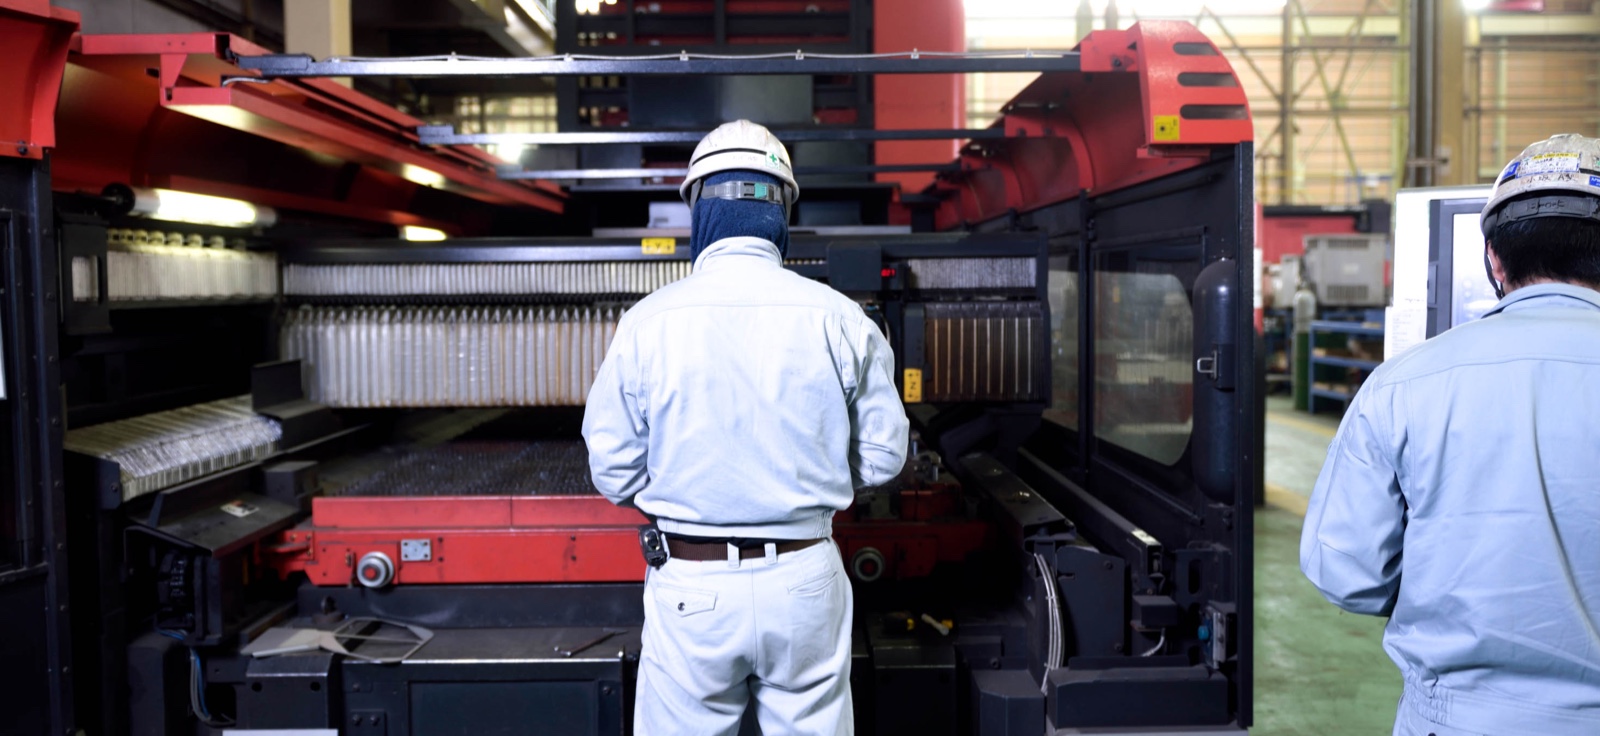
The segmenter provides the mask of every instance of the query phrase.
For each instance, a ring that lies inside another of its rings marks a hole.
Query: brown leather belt
[[[726,560],[728,556],[727,543],[694,543],[668,537],[666,541],[670,558],[690,561],[709,561]],[[802,550],[825,541],[823,538],[780,542],[776,546],[777,555],[787,554]],[[751,559],[765,556],[765,545],[741,548],[739,559]]]

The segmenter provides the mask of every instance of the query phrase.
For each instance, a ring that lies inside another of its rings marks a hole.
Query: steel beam
[[[685,177],[689,170],[685,168],[586,169],[540,170],[519,170],[513,167],[499,169],[499,178],[506,180],[582,180],[627,179],[665,177]],[[949,162],[915,164],[797,167],[792,170],[796,176],[846,175],[866,175],[883,173],[934,172],[952,172],[960,170],[960,166]]]
[[[1035,51],[1009,56],[935,56],[910,54],[903,56],[808,56],[799,51],[791,55],[699,58],[692,54],[642,58],[558,56],[498,59],[494,58],[446,56],[437,57],[328,59],[319,61],[302,54],[241,55],[236,58],[239,68],[256,72],[259,78],[364,77],[510,77],[631,75],[638,76],[693,75],[831,75],[854,74],[930,74],[1012,72],[1073,72],[1081,70],[1077,52]]]
[[[545,133],[457,133],[450,125],[429,125],[416,128],[420,141],[423,145],[475,145],[498,144],[547,145],[576,145],[697,143],[710,131],[612,131]],[[785,143],[820,141],[846,141],[863,142],[893,140],[987,140],[1019,137],[997,128],[898,130],[813,128],[771,131]]]

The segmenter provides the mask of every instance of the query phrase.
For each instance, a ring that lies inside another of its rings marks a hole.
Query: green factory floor
[[[1292,410],[1288,399],[1269,398],[1266,439],[1267,506],[1256,512],[1255,581],[1255,663],[1254,736],[1382,735],[1390,733],[1401,683],[1399,674],[1381,647],[1383,619],[1347,614],[1327,603],[1298,570],[1298,547],[1305,506],[1338,420],[1332,415],[1310,415]]]

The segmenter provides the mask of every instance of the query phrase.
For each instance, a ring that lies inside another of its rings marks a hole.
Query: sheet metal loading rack
[[[894,168],[851,166],[846,171],[818,170],[804,173],[888,173],[912,168],[939,173],[920,204],[936,206],[935,229],[987,221],[1006,212],[1024,212],[1075,198],[1081,193],[1101,194],[1205,164],[1218,147],[1251,138],[1249,108],[1235,74],[1215,46],[1190,23],[1146,20],[1127,30],[1091,32],[1074,50],[956,53],[908,51],[872,54],[791,53],[735,56],[680,52],[649,56],[564,55],[511,59],[456,56],[393,58],[348,57],[317,60],[305,55],[230,55],[241,73],[223,78],[222,84],[321,77],[584,76],[931,74],[994,72],[1041,72],[1031,87],[1002,108],[1000,118],[987,129],[897,130],[831,126],[775,131],[785,141],[967,140],[956,161],[898,163]],[[583,131],[460,135],[445,127],[423,126],[416,131],[424,145],[479,144],[598,145],[692,143],[705,131]],[[502,178],[631,179],[637,166],[499,172]],[[650,170],[653,177],[674,176],[676,171]]]
[[[238,65],[267,79],[295,77],[490,77],[569,76],[778,75],[928,74],[996,72],[1071,72],[1080,70],[1078,53],[1061,51],[962,53],[909,52],[882,54],[810,54],[797,50],[793,54],[715,55],[685,53],[640,57],[636,56],[562,55],[513,59],[455,56],[399,58],[332,58],[319,61],[302,54],[238,56]],[[450,126],[421,126],[417,132],[424,145],[503,144],[558,145],[694,144],[708,131],[645,131],[459,134]],[[814,128],[774,131],[785,143],[807,142],[941,140],[988,140],[1012,137],[1003,129],[880,130],[857,128]],[[508,165],[497,170],[501,179],[595,180],[685,176],[686,168],[593,168],[524,170]],[[945,161],[887,165],[798,166],[796,176],[854,175],[932,171],[942,173],[959,172],[961,164]],[[253,81],[259,77],[234,77],[240,81]]]

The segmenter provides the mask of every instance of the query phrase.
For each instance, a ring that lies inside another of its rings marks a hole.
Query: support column
[[[966,76],[959,74],[927,74],[923,75],[879,75],[873,82],[875,127],[881,129],[966,128]],[[879,53],[911,51],[966,51],[964,10],[960,0],[877,0],[873,5],[873,50]],[[911,164],[952,160],[958,155],[960,141],[887,141],[874,144],[877,165]],[[934,180],[932,173],[876,174],[876,181],[898,183],[904,193],[918,192]]]
[[[1475,182],[1472,162],[1454,160],[1462,153],[1464,114],[1463,66],[1465,39],[1465,14],[1456,0],[1414,0],[1411,11],[1412,53],[1410,150],[1407,165],[1407,186],[1435,186]]]
[[[1296,159],[1294,147],[1295,135],[1293,109],[1296,103],[1296,88],[1293,14],[1296,6],[1285,5],[1282,16],[1281,58],[1279,94],[1279,164],[1277,202],[1281,204],[1293,204],[1297,181],[1294,171]]]
[[[1432,0],[1438,4],[1436,57],[1433,67],[1437,76],[1434,101],[1437,107],[1435,120],[1437,127],[1435,155],[1440,161],[1436,173],[1436,183],[1441,186],[1475,183],[1475,162],[1466,160],[1465,131],[1467,93],[1464,82],[1466,31],[1466,15],[1461,2],[1453,0]]]

